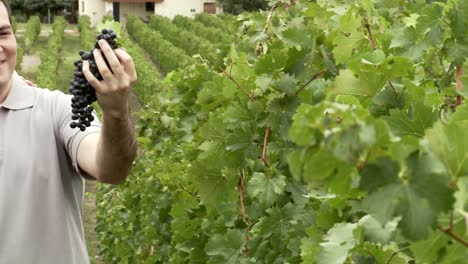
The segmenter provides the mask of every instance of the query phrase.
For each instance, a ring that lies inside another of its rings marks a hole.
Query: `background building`
[[[86,15],[90,17],[93,26],[105,16],[113,16],[116,21],[125,23],[127,15],[136,15],[144,19],[153,14],[156,14],[172,18],[177,15],[182,15],[191,17],[198,13],[209,13],[216,14],[222,12],[221,8],[216,5],[216,0],[154,0],[150,1],[146,0],[79,0],[79,16]]]

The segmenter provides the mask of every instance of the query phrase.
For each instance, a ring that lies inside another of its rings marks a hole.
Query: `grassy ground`
[[[34,56],[38,58],[39,60],[41,51],[44,50],[47,45],[48,40],[47,37],[41,36],[40,35],[34,44],[31,48],[24,56]],[[20,73],[24,78],[30,80],[34,82],[36,81],[38,66],[40,65],[33,65],[35,66],[27,65],[23,64]],[[23,57],[23,61],[25,60]]]
[[[69,94],[68,90],[70,85],[70,81],[73,77],[73,73],[75,68],[74,63],[77,59],[80,59],[79,52],[81,48],[80,40],[78,35],[70,35],[66,34],[64,38],[64,44],[62,50],[62,61],[57,74],[58,75],[57,82],[57,88]]]
[[[86,181],[86,193],[85,200],[83,206],[83,221],[86,241],[91,264],[95,264],[99,263],[98,239],[95,231],[96,223],[96,206],[95,201],[96,187],[97,183],[94,181]]]

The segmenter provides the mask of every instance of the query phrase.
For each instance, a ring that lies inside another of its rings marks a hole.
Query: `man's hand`
[[[120,48],[113,50],[111,48],[105,40],[99,40],[99,45],[102,50],[95,49],[93,53],[98,69],[103,79],[100,81],[90,72],[88,60],[83,62],[83,72],[86,78],[96,91],[97,100],[103,111],[103,114],[115,118],[121,118],[128,115],[128,109],[127,102],[132,86],[137,81],[137,75],[133,61],[129,54]],[[106,64],[103,54],[109,63],[109,68]]]

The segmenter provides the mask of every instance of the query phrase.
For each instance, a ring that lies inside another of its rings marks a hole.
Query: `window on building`
[[[216,3],[204,3],[204,13],[212,14],[216,14]]]
[[[82,10],[81,12],[84,13],[85,11],[84,12],[85,8],[85,4],[84,1],[81,2]]]
[[[155,8],[155,3],[153,2],[145,2],[145,10],[148,12],[153,12],[154,14]]]

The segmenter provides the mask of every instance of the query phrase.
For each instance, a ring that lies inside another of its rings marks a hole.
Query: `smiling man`
[[[84,237],[81,214],[84,191],[84,178],[95,179],[101,182],[115,184],[123,182],[127,177],[136,154],[137,145],[128,107],[128,99],[132,86],[137,78],[132,58],[122,49],[112,50],[106,42],[101,40],[99,45],[110,66],[107,66],[100,52],[94,51],[95,59],[103,80],[99,81],[89,72],[89,63],[83,62],[83,72],[90,83],[96,90],[99,105],[102,109],[102,124],[96,121],[84,132],[70,128],[71,114],[71,95],[66,95],[61,92],[35,88],[27,85],[15,72],[17,43],[12,30],[10,12],[6,0],[0,0],[0,264],[78,264],[89,263]]]

